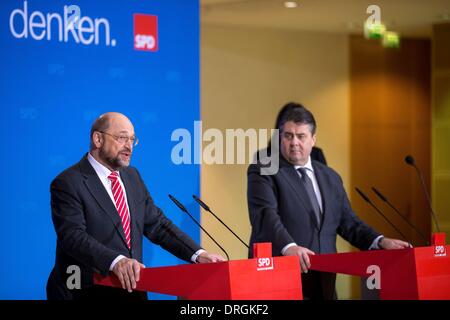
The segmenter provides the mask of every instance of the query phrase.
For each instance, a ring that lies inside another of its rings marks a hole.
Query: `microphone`
[[[217,241],[200,225],[197,221],[188,211],[176,198],[169,194],[169,197],[181,211],[185,212],[195,223],[196,224],[202,229],[205,233],[225,254],[228,260],[230,260],[229,256],[225,249],[217,243]]]
[[[356,187],[355,188],[355,189],[359,195],[375,209],[390,225],[401,235],[404,240],[408,242],[408,241],[402,232],[393,224],[389,221],[386,217],[372,202],[361,190]]]
[[[440,232],[440,230],[436,216],[432,207],[430,198],[425,185],[424,179],[422,173],[419,169],[415,162],[415,160],[411,155],[407,155],[404,160],[409,165],[414,167],[421,181],[422,188],[427,200],[428,205],[430,210],[431,216],[435,223],[436,228],[437,232]]]
[[[394,207],[392,203],[378,190],[374,187],[372,187],[372,189],[377,196],[383,201],[387,203],[398,215],[402,217],[404,221],[408,223],[408,225],[412,228],[419,234],[426,244],[427,245],[429,245],[429,243],[424,235],[402,214],[399,211],[396,207]]]
[[[230,228],[216,215],[215,215],[209,207],[199,198],[195,195],[193,195],[194,200],[205,210],[210,213],[224,226],[238,239],[241,243],[249,249],[249,246]]]

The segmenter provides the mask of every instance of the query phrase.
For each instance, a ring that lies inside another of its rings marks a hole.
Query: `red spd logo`
[[[434,255],[437,257],[442,256],[446,256],[446,250],[445,246],[441,245],[439,245],[434,247],[435,250]]]
[[[153,51],[153,52],[158,50],[158,23],[157,16],[153,15],[141,14],[134,14],[134,47],[136,50],[149,51]]]
[[[257,261],[257,271],[268,270],[270,270],[274,268],[273,263],[273,258],[258,258]]]

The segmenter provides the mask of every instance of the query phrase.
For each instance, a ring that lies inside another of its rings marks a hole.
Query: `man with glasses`
[[[90,151],[81,161],[63,172],[54,179],[51,185],[51,199],[52,217],[57,236],[57,241],[55,265],[49,277],[47,285],[47,299],[62,299],[69,300],[98,298],[107,299],[146,299],[146,292],[133,291],[139,279],[142,265],[142,241],[144,236],[181,259],[195,263],[204,263],[224,261],[224,257],[206,252],[187,235],[173,224],[154,203],[141,177],[136,169],[129,166],[134,146],[138,144],[133,125],[127,117],[119,113],[110,112],[99,117],[92,126],[90,136]],[[93,285],[93,273],[105,275],[112,271],[120,279],[123,289]],[[71,274],[66,272],[73,264],[81,269],[81,288],[69,288],[67,284]]]

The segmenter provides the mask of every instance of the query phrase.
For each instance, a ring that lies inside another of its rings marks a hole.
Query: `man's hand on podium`
[[[226,259],[220,255],[218,254],[211,253],[213,254],[211,254],[205,251],[206,252],[202,252],[197,258],[197,262],[200,263],[210,263],[221,262],[226,261]]]
[[[400,240],[396,239],[392,239],[383,237],[384,238],[381,238],[378,244],[379,248],[382,249],[388,249],[386,250],[395,249],[399,249],[412,248],[412,246],[410,243]]]
[[[298,256],[300,259],[301,269],[303,273],[307,273],[309,268],[311,267],[310,258],[309,260],[309,255],[315,255],[315,253],[307,248],[295,245],[290,247],[284,252],[285,257],[286,256]]]
[[[123,289],[127,290],[131,293],[136,287],[136,282],[138,282],[140,277],[140,269],[146,266],[134,259],[131,259],[124,257],[116,263],[112,271],[117,276],[121,283]]]

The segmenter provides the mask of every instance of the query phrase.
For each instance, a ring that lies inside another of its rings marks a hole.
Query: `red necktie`
[[[112,191],[115,202],[115,205],[121,219],[124,232],[128,248],[130,248],[131,239],[130,236],[130,217],[127,205],[125,199],[124,191],[119,181],[118,176],[118,172],[114,170],[108,177],[112,184]]]

